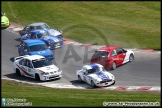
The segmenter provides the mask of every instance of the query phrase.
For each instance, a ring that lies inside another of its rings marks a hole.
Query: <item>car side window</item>
[[[117,54],[121,54],[125,52],[124,51],[122,48],[117,48],[116,51],[117,49]]]
[[[100,57],[100,51],[96,51],[93,55],[93,57]]]
[[[36,29],[36,27],[32,26],[30,26],[29,30],[31,31]]]
[[[24,66],[25,62],[24,58],[23,60],[22,58],[19,62],[19,64]]]
[[[27,26],[23,29],[26,31],[28,31],[29,30],[29,26]]]
[[[35,39],[36,38],[36,34],[31,34],[30,38],[33,39]]]
[[[25,66],[30,67],[28,68],[32,68],[32,65],[30,60],[26,60],[25,62]]]
[[[116,56],[117,54],[117,52],[115,48],[111,53],[111,56]]]
[[[107,57],[108,56],[108,52],[102,51],[101,51],[99,55],[101,56],[99,57]]]

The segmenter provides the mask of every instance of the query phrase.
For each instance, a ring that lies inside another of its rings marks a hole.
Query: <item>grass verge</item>
[[[94,106],[103,106],[103,102],[155,102],[153,103],[157,102],[161,103],[160,94],[160,92],[156,92],[136,91],[128,91],[130,92],[124,91],[116,91],[96,89],[79,90],[77,89],[66,89],[50,88],[37,85],[32,85],[25,83],[10,81],[2,79],[2,90],[1,92],[2,98],[14,99],[15,98],[21,99],[25,98],[26,100],[26,102],[31,102],[32,104],[32,106],[44,106],[66,107],[64,106],[71,107],[69,106],[73,107],[75,106],[79,107]]]

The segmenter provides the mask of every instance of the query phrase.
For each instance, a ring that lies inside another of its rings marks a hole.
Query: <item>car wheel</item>
[[[113,71],[114,70],[116,69],[116,64],[117,63],[113,62],[112,67]]]
[[[91,85],[92,87],[96,87],[96,86],[93,80],[91,80]]]
[[[130,54],[129,59],[130,62],[134,61],[134,55],[132,54]]]
[[[40,81],[40,78],[38,74],[36,74],[35,77],[36,80],[39,81]]]
[[[78,74],[78,79],[81,83],[82,81],[82,80],[80,76]]]
[[[19,70],[20,69],[16,69],[16,74],[19,76],[21,76],[21,74]]]

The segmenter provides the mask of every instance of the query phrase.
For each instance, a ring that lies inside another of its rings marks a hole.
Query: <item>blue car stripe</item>
[[[96,64],[90,64],[90,66],[93,70],[94,67],[95,69],[100,67]]]
[[[96,74],[100,79],[101,77],[102,81],[107,80],[111,79],[110,78],[102,72],[96,72]]]

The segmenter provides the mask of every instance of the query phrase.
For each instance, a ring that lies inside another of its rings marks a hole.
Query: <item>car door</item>
[[[26,71],[25,75],[29,77],[34,77],[34,72],[35,72],[32,64],[30,60],[26,59],[25,61],[24,68]]]
[[[117,65],[121,65],[123,62],[126,55],[124,50],[121,48],[116,48],[117,54],[117,59],[118,57],[117,61]]]
[[[26,43],[23,44],[24,50],[22,51],[23,55],[28,55],[28,47]]]
[[[19,46],[18,49],[19,55],[24,55],[26,53],[24,51],[25,43],[22,41]]]
[[[26,59],[21,59],[19,63],[19,67],[18,65],[20,72],[21,70],[22,75],[28,76],[27,75],[27,70],[25,65],[26,61]]]
[[[83,75],[82,79],[83,78],[82,80],[87,83],[89,83],[89,80],[87,74],[88,76],[88,72],[86,68],[82,68],[82,73],[83,71],[82,77]]]

